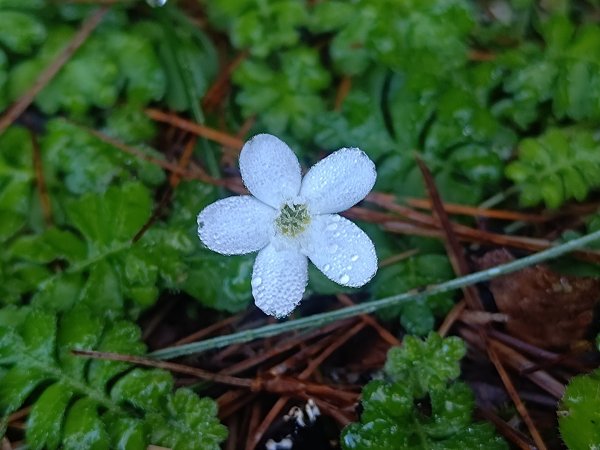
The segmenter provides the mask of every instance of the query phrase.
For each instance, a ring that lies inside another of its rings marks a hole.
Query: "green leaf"
[[[245,60],[233,74],[233,81],[242,88],[236,99],[245,117],[253,116],[257,111],[261,111],[260,119],[274,134],[281,134],[288,131],[301,140],[312,135],[314,125],[313,118],[324,112],[325,108],[320,92],[329,85],[330,79],[329,73],[321,66],[316,51],[306,48],[298,48],[278,54],[277,66],[253,59]]]
[[[299,40],[299,28],[307,22],[308,16],[307,6],[305,0],[273,0],[265,3],[259,0],[248,0],[238,1],[224,0],[226,1],[206,3],[210,14],[212,16],[230,31],[232,43],[237,48],[248,48],[253,55],[263,58],[279,49],[297,44]]]
[[[194,256],[186,259],[189,266],[188,277],[182,285],[183,290],[206,305],[221,310],[236,312],[243,310],[251,299],[251,289],[250,282],[253,265],[254,257],[250,256],[243,256],[229,257],[215,254],[207,250],[199,249]]]
[[[133,406],[142,410],[151,411],[160,411],[165,395],[171,391],[173,387],[173,380],[169,373],[158,369],[150,370],[134,369],[118,381],[111,390],[111,395],[114,400],[119,400],[128,402]]]
[[[455,337],[443,338],[433,332],[424,340],[411,336],[406,336],[401,347],[394,347],[389,350],[385,370],[386,374],[393,380],[404,383],[412,389],[416,397],[420,397],[430,390],[443,388],[449,380],[453,380],[460,375],[460,367],[459,363],[466,351],[464,344],[460,339]]]
[[[13,126],[0,136],[0,242],[5,242],[13,236],[26,225],[31,208],[31,199],[34,177],[32,164],[33,156],[30,135],[24,128]]]
[[[105,427],[98,415],[98,406],[95,401],[86,398],[76,401],[67,414],[65,421],[63,447],[65,450],[85,448],[92,450],[108,450],[110,447],[109,437]]]
[[[31,405],[26,434],[26,445],[38,449],[114,448],[131,449],[146,449],[150,444],[191,448],[217,448],[226,435],[225,429],[216,419],[216,403],[209,399],[201,399],[189,390],[172,392],[174,381],[167,371],[136,368],[130,371],[131,365],[123,362],[86,359],[71,353],[75,347],[109,352],[144,353],[145,349],[139,328],[133,322],[108,320],[94,314],[84,306],[78,305],[73,310],[57,315],[31,307],[0,309],[0,416],[4,417],[25,405]]]
[[[67,213],[72,222],[88,241],[97,248],[90,252],[94,254],[112,246],[116,243],[131,240],[149,218],[151,214],[152,202],[149,192],[141,183],[126,183],[121,188],[110,187],[103,196],[89,194],[71,202],[67,206]]]
[[[147,431],[143,421],[132,417],[124,417],[120,415],[114,415],[109,412],[104,416],[104,420],[107,425],[107,429],[111,437],[113,444],[113,448],[120,450],[147,450]]]
[[[559,427],[562,438],[570,450],[585,450],[600,446],[600,395],[600,369],[586,375],[582,375],[572,378],[565,391],[558,410]]]
[[[60,383],[56,383],[45,389],[30,411],[27,422],[26,437],[28,443],[32,448],[37,449],[49,448],[50,449],[57,449],[61,442],[61,433],[64,415],[68,405],[73,395],[73,391],[66,386]]]
[[[214,417],[216,413],[216,405],[211,399],[199,398],[191,391],[187,389],[180,389],[170,397],[169,406],[170,415],[166,421],[158,415],[149,414],[148,419],[148,425],[152,431],[152,441],[160,445],[167,446],[175,450],[193,450],[199,448],[210,450],[219,448],[219,443],[227,437],[227,430]]]
[[[151,41],[141,33],[136,33],[135,29],[125,32],[113,30],[105,37],[105,44],[119,65],[120,85],[125,86],[129,102],[138,105],[144,105],[152,101],[160,100],[166,92],[166,75],[162,68],[157,54]]]
[[[472,414],[474,406],[473,395],[467,385],[454,381],[460,372],[459,362],[465,352],[464,344],[457,338],[442,338],[432,332],[425,342],[410,336],[405,336],[403,346],[389,350],[385,371],[388,379],[369,382],[363,389],[362,396],[363,412],[359,423],[350,424],[342,431],[341,442],[343,449],[378,450],[415,450],[479,448],[484,449],[507,449],[506,443],[494,434],[493,429],[489,424],[472,422]]]
[[[552,128],[538,138],[526,138],[519,144],[518,159],[507,166],[505,170],[506,176],[514,181],[520,192],[520,201],[525,206],[533,206],[543,201],[550,208],[557,208],[572,197],[582,202],[587,196],[589,191],[600,186],[600,155],[597,151],[598,143],[597,137],[590,131],[582,129],[564,129]]]
[[[44,375],[42,371],[28,367],[23,367],[15,366],[3,373],[1,378],[0,391],[0,410],[2,415],[6,415],[18,409],[35,388],[44,380]]]
[[[103,322],[101,318],[95,315],[88,309],[84,307],[78,307],[64,314],[60,320],[57,332],[57,345],[59,349],[58,359],[61,365],[66,373],[77,378],[83,378],[87,361],[83,358],[78,357],[71,354],[71,350],[75,349],[84,350],[93,349],[96,345],[101,334],[103,326]]]
[[[424,254],[411,257],[392,266],[380,269],[373,282],[372,289],[373,298],[381,298],[408,291],[414,288],[418,288],[448,280],[453,277],[453,271],[446,256],[435,254]],[[405,303],[397,307],[386,309],[380,313],[382,317],[389,320],[399,316],[402,324],[409,333],[424,335],[433,329],[434,323],[434,315],[441,316],[445,315],[452,306],[452,293],[428,297],[426,301],[416,300]]]
[[[128,321],[122,320],[111,323],[105,330],[101,339],[95,349],[98,351],[104,351],[135,355],[141,355],[145,353],[146,347],[142,340],[140,329],[134,324]],[[89,363],[88,372],[88,379],[92,385],[106,388],[113,377],[127,369],[129,364],[117,361],[101,360],[94,360]]]
[[[135,175],[149,186],[155,186],[163,182],[165,178],[162,169],[151,163],[140,158],[135,158],[100,140],[85,129],[60,119],[50,121],[47,125],[47,131],[40,143],[47,182],[51,188],[62,191],[66,185],[68,191],[77,195],[93,192],[102,193],[106,191],[108,187],[124,180],[131,181],[131,176]],[[139,152],[159,159],[163,158],[157,152],[146,147],[140,147]]]
[[[35,46],[43,42],[46,37],[46,30],[43,24],[33,15],[17,11],[3,10],[0,16],[0,29],[3,31],[0,34],[0,44],[6,47],[7,49],[16,53],[30,53]]]

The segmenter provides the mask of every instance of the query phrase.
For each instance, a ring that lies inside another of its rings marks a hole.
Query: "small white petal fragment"
[[[267,204],[278,209],[282,203],[298,196],[301,184],[301,169],[297,158],[289,146],[275,136],[267,134],[259,134],[246,142],[240,154],[240,169],[242,178],[249,191],[256,197]]]
[[[304,177],[299,195],[305,198],[312,214],[336,213],[348,209],[363,199],[373,188],[376,178],[376,172],[375,165],[364,152],[356,148],[342,148],[315,164]]]
[[[280,318],[289,315],[301,301],[308,279],[307,257],[294,250],[277,250],[273,245],[269,245],[258,253],[254,266],[251,285],[254,299],[257,307],[267,314]]]
[[[250,253],[264,248],[268,244],[273,232],[273,222],[277,211],[250,196],[234,196],[223,199],[211,204],[201,211],[197,218],[199,238],[210,249],[216,252],[227,255],[233,255]]]
[[[308,240],[312,244],[310,249],[303,249],[317,268],[333,281],[344,286],[359,287],[367,283],[375,274],[377,270],[377,258],[374,246],[371,240],[360,228],[350,221],[336,214],[328,214],[315,216],[308,230]]]

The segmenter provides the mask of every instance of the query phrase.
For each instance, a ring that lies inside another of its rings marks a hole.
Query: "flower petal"
[[[371,191],[376,179],[375,165],[364,152],[356,148],[342,148],[315,164],[304,177],[299,195],[306,199],[312,213],[317,214],[334,213],[343,211],[353,206],[365,197]]]
[[[242,178],[249,191],[256,197],[267,204],[277,209],[287,200],[293,199],[298,195],[301,184],[301,169],[297,158],[291,149],[282,141],[273,135],[265,134],[259,134],[246,142],[240,154],[240,169]]]
[[[303,244],[303,250],[318,269],[333,281],[344,286],[359,287],[365,284],[373,277],[377,270],[377,258],[374,246],[370,238],[357,226],[352,222],[336,214],[314,216],[307,232],[306,240]]]
[[[280,318],[289,315],[301,301],[308,279],[308,261],[306,256],[297,251],[287,249],[277,250],[273,245],[269,245],[258,253],[254,266],[252,278],[252,291],[257,307],[267,314]]]
[[[198,234],[201,240],[209,249],[225,255],[244,254],[259,250],[267,245],[273,232],[273,222],[277,211],[251,196],[232,196],[210,204],[200,212],[197,218],[198,228]]]

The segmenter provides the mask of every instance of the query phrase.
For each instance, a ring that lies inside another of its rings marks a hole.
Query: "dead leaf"
[[[507,329],[513,336],[543,348],[567,348],[583,337],[592,321],[594,306],[600,298],[600,279],[562,275],[551,270],[546,265],[536,265],[511,274],[501,276],[490,281],[490,287],[499,310],[508,316]],[[482,270],[509,262],[515,259],[506,249],[499,249],[487,253],[476,262]]]

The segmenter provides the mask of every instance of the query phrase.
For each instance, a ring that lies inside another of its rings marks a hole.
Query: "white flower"
[[[373,187],[376,177],[375,166],[366,154],[357,148],[343,148],[333,153],[312,167],[302,180],[299,162],[290,148],[274,135],[260,134],[246,142],[240,154],[240,169],[242,178],[251,195],[229,197],[213,203],[200,212],[197,219],[199,237],[208,248],[224,255],[243,254],[259,251],[253,268],[252,291],[257,306],[267,314],[282,317],[289,315],[302,299],[308,277],[308,259],[331,280],[344,286],[361,287],[373,277],[377,269],[377,258],[373,244],[367,235],[353,223],[337,214],[351,207],[365,197]]]

